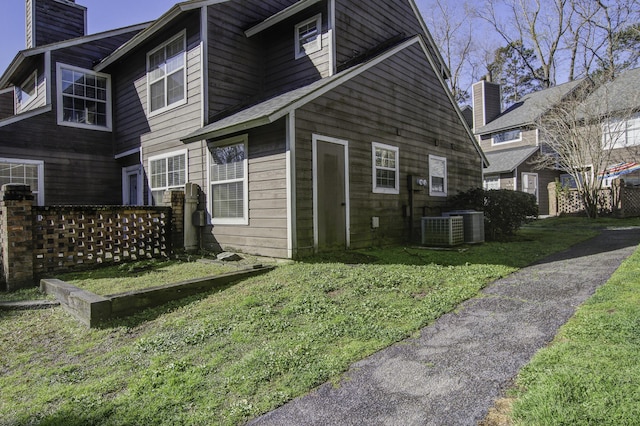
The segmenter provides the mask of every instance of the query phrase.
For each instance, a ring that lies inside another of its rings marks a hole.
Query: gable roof
[[[534,154],[539,151],[539,147],[529,147],[524,147],[488,152],[486,155],[491,165],[483,170],[485,175],[486,175],[512,172]]]
[[[180,139],[185,143],[189,143],[202,140],[221,137],[272,123],[308,103],[357,76],[388,58],[413,45],[418,43],[427,57],[448,97],[476,150],[482,159],[484,165],[488,164],[487,158],[477,142],[439,72],[434,60],[431,56],[422,36],[417,35],[400,43],[374,58],[332,76],[314,82],[308,85],[277,96],[214,122]]]
[[[202,7],[227,2],[231,0],[190,0],[177,3],[145,29],[104,59],[94,67],[94,71],[102,71],[109,66],[133,50],[154,35],[161,31],[166,25],[185,12],[201,8]]]
[[[526,95],[520,100],[503,112],[496,118],[486,125],[476,129],[475,133],[481,135],[498,132],[506,130],[533,124],[538,117],[548,109],[550,105],[556,103],[567,95],[585,81],[585,79],[580,79]]]
[[[19,51],[16,56],[7,68],[0,78],[0,88],[5,88],[9,83],[11,77],[21,66],[28,58],[33,57],[48,52],[80,45],[96,41],[134,31],[141,31],[148,27],[151,23],[144,23],[84,36],[23,50]]]
[[[623,111],[636,110],[640,109],[640,67],[628,70],[620,74],[613,80],[599,87],[589,96],[587,109],[591,112],[598,113],[602,116],[618,111]]]

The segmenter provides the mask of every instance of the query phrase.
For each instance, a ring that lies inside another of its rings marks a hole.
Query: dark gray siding
[[[312,163],[311,138],[314,133],[349,141],[351,212],[351,245],[355,248],[387,243],[396,243],[419,238],[419,217],[423,215],[439,215],[446,202],[446,198],[428,196],[428,189],[414,192],[413,224],[404,215],[404,206],[409,206],[407,176],[428,177],[428,154],[447,157],[448,195],[481,186],[481,158],[442,86],[418,45],[413,45],[297,111],[296,157],[297,189],[297,230],[299,255],[307,254],[304,248],[313,246]],[[372,141],[399,147],[400,163],[400,195],[372,193]],[[372,216],[380,217],[380,228],[373,234],[370,225]]]
[[[14,115],[14,94],[13,90],[8,90],[10,91],[5,91],[0,93],[0,120],[10,117]]]
[[[331,71],[329,63],[330,41],[328,31],[328,18],[326,2],[321,2],[283,22],[263,35],[264,50],[266,54],[265,69],[265,85],[264,89],[266,93],[273,93],[284,92],[330,75]],[[322,50],[300,58],[296,59],[294,44],[295,34],[294,30],[296,25],[319,14],[322,16]]]
[[[115,153],[121,153],[142,147],[145,164],[148,157],[185,148],[179,139],[202,125],[202,56],[199,27],[199,13],[189,13],[180,21],[130,54],[116,66],[106,70],[114,76],[114,127]],[[187,41],[187,102],[158,114],[149,114],[146,61],[147,53],[161,45],[185,29]]]
[[[83,36],[86,34],[85,27],[86,9],[81,6],[54,0],[27,0],[27,47],[35,47]],[[31,13],[31,4],[34,3],[33,16]],[[33,39],[30,31],[34,29]]]
[[[420,23],[408,1],[404,0],[397,0],[393,1],[383,0],[360,1],[356,0],[341,0],[336,2],[336,58],[338,67],[394,38],[401,37],[407,38],[417,34],[424,34]]]
[[[209,116],[214,117],[245,104],[258,102],[275,91],[291,85],[298,85],[303,76],[296,75],[296,77],[283,82],[277,69],[282,69],[281,56],[288,54],[289,65],[293,64],[293,32],[295,23],[282,23],[250,38],[246,37],[244,31],[296,2],[295,0],[283,0],[266,2],[258,0],[249,0],[242,2],[230,2],[208,6],[208,48]]]
[[[56,123],[55,109],[53,111],[11,124],[0,128],[0,157],[44,161],[45,204],[121,204],[121,172],[113,158],[110,133],[59,126]]]

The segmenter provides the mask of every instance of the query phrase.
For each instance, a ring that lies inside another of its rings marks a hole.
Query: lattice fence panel
[[[623,213],[625,217],[633,217],[640,216],[640,188],[636,187],[624,187],[622,192],[621,199],[621,204]]]
[[[36,274],[69,270],[81,265],[87,266],[106,263],[169,256],[171,247],[171,209],[162,207],[143,208],[111,207],[36,207],[34,213],[34,270]]]
[[[572,189],[570,190],[563,190],[557,194],[557,202],[558,214],[576,214],[584,212],[584,206],[577,190]],[[599,193],[598,207],[601,212],[609,212],[613,211],[613,203],[612,190],[607,188],[608,189],[602,189]]]

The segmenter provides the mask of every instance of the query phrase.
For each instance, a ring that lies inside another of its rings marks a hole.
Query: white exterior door
[[[522,191],[528,193],[533,194],[536,198],[537,203],[539,199],[538,197],[539,193],[538,188],[538,174],[534,173],[522,173]]]

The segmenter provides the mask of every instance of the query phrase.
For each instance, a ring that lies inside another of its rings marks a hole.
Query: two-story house
[[[594,121],[602,140],[602,149],[607,150],[608,163],[603,165],[603,170],[592,170],[592,164],[583,164],[584,170],[590,170],[594,177],[599,174],[604,186],[609,186],[612,180],[624,175],[627,182],[640,182],[638,175],[640,157],[639,153],[640,139],[640,89],[640,69],[631,69],[606,84],[594,86],[589,79],[581,79],[529,94],[502,112],[500,86],[486,79],[473,85],[473,129],[490,164],[484,171],[483,184],[485,189],[504,189],[517,190],[534,194],[538,200],[540,215],[549,213],[548,184],[557,181],[570,186],[572,181],[566,170],[539,168],[536,164],[536,158],[544,150],[549,150],[536,125],[537,120],[553,106],[574,95],[578,89],[583,90],[579,96],[586,96],[584,102],[585,126],[595,125],[587,122]]]
[[[491,166],[484,169],[483,185],[485,189],[505,189],[523,191],[535,195],[538,202],[540,215],[549,214],[548,184],[560,178],[562,171],[549,169],[540,169],[535,166],[535,159],[544,147],[535,124],[540,115],[547,111],[551,104],[560,100],[571,93],[582,81],[576,81],[560,85],[526,95],[522,99],[503,111],[501,107],[501,89],[499,84],[484,79],[472,85],[473,121],[473,129]]]
[[[200,208],[206,213],[200,240],[204,248],[222,248],[278,257],[294,257],[332,248],[353,248],[418,239],[421,216],[440,214],[449,195],[481,185],[486,159],[445,84],[448,72],[413,0],[378,0],[367,2],[351,0],[203,0],[180,2],[152,23],[92,36],[82,35],[83,27],[66,40],[49,40],[20,52],[0,81],[0,160],[21,166],[37,165],[35,180],[17,176],[3,181],[27,181],[38,189],[40,203],[97,203],[152,204],[161,202],[164,192],[193,182],[201,188]],[[69,23],[69,11],[87,11],[71,0],[27,0],[33,10],[31,29]]]

